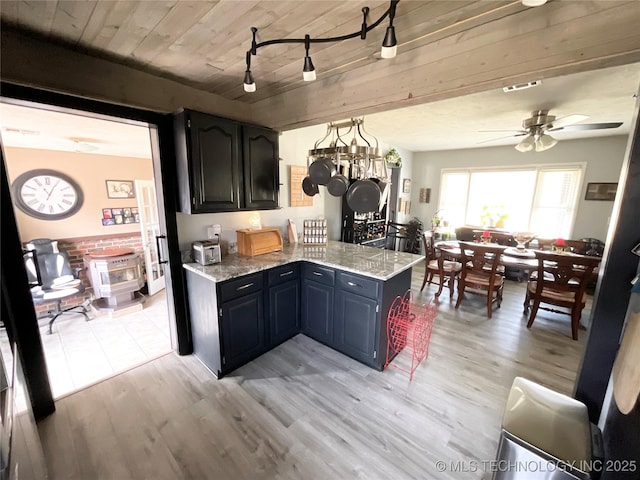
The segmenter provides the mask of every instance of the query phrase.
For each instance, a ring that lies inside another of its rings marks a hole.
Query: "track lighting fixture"
[[[307,34],[304,38],[282,39],[278,39],[270,40],[258,43],[256,39],[257,28],[252,26],[252,41],[250,50],[246,53],[246,68],[244,80],[244,91],[249,92],[255,92],[256,88],[250,69],[251,55],[256,55],[259,48],[274,44],[297,43],[303,43],[305,47],[305,53],[303,69],[303,81],[312,81],[316,79],[316,72],[313,63],[309,54],[309,48],[311,43],[323,43],[338,42],[349,39],[358,37],[364,41],[368,32],[380,25],[385,18],[389,17],[389,22],[384,39],[382,43],[381,58],[392,58],[396,56],[397,48],[397,42],[395,34],[395,28],[393,24],[397,5],[400,0],[390,0],[390,6],[377,20],[370,25],[367,25],[367,18],[369,11],[368,7],[362,7],[363,18],[363,22],[359,31],[353,33],[335,37],[317,38],[312,38]]]

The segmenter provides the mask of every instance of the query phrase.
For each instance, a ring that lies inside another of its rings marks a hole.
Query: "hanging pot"
[[[323,157],[314,161],[308,168],[309,176],[316,185],[327,185],[332,176],[336,173],[336,167],[331,158]]]
[[[349,187],[349,180],[343,174],[337,174],[332,177],[327,184],[327,189],[329,193],[333,196],[340,197],[344,195],[347,191]]]
[[[356,213],[366,213],[378,210],[381,195],[381,191],[376,183],[369,179],[362,179],[355,182],[349,187],[346,196],[348,206]]]
[[[302,184],[303,191],[306,195],[311,196],[313,196],[319,193],[319,190],[318,185],[313,182],[309,176],[308,176],[303,179]]]

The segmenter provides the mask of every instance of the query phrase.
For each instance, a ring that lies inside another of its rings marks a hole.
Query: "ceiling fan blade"
[[[542,129],[553,129],[570,125],[583,121],[591,117],[587,115],[577,114],[569,115],[557,118],[551,122],[549,122],[541,126]]]
[[[568,125],[564,127],[556,127],[546,130],[549,131],[580,131],[589,130],[606,129],[617,128],[621,126],[623,122],[611,122],[607,123],[598,123],[586,124]]]
[[[516,134],[512,135],[505,136],[482,141],[476,143],[479,144],[486,143],[504,139],[518,137],[528,135],[528,132],[521,132]]]
[[[508,132],[521,133],[525,133],[527,132],[523,130],[511,129],[506,129],[504,130],[480,130],[477,132],[481,133],[500,132]]]

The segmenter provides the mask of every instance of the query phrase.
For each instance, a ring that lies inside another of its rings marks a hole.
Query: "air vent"
[[[542,81],[541,80],[537,80],[537,81],[528,82],[526,83],[513,85],[511,86],[503,87],[503,91],[506,93],[514,91],[522,90],[534,87],[541,85]]]
[[[40,135],[40,132],[38,131],[22,129],[11,127],[4,127],[1,129],[9,133],[17,133],[23,135]]]

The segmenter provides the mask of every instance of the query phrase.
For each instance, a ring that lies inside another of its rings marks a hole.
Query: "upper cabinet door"
[[[236,210],[241,207],[242,190],[240,180],[241,176],[239,154],[239,125],[232,121],[196,112],[190,112],[189,136],[191,156],[191,173],[192,195],[195,199],[193,213],[203,212]]]
[[[278,207],[279,178],[279,168],[278,164],[279,154],[278,132],[263,128],[246,125],[242,127],[243,135],[244,188],[245,198],[245,209],[274,209]]]

